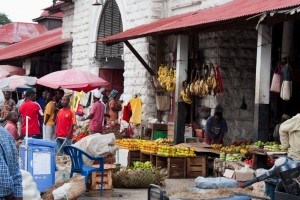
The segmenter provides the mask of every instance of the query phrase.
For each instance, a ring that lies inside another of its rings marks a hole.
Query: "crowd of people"
[[[30,138],[42,139],[56,142],[56,151],[57,155],[61,155],[63,146],[72,144],[72,140],[74,129],[74,125],[76,125],[76,112],[71,107],[71,96],[64,94],[63,90],[58,89],[54,91],[48,90],[43,92],[41,98],[37,99],[35,90],[28,90],[22,93],[21,99],[17,103],[12,98],[11,92],[4,92],[4,101],[1,107],[0,118],[0,123],[2,123],[2,127],[0,127],[0,166],[1,170],[0,177],[0,189],[0,199],[22,199],[22,177],[18,163],[16,141],[25,138],[27,133]],[[89,129],[90,134],[101,133],[105,124],[112,123],[117,123],[118,117],[119,105],[116,99],[118,91],[113,89],[109,96],[106,96],[103,90],[96,89],[92,91],[93,102],[89,114],[79,119],[82,121],[89,120]]]
[[[76,112],[71,107],[71,99],[70,95],[65,95],[63,90],[58,89],[54,91],[46,90],[42,93],[41,97],[37,99],[36,92],[33,90],[24,91],[20,100],[16,103],[12,98],[11,92],[4,92],[5,101],[3,103],[1,109],[1,121],[4,127],[12,136],[15,140],[22,139],[26,136],[26,124],[28,121],[28,137],[39,139],[43,139],[57,142],[57,153],[61,154],[62,144],[70,146],[74,130],[74,125],[76,125]],[[89,120],[89,126],[88,130],[90,134],[101,133],[105,124],[117,123],[118,115],[117,103],[116,98],[118,94],[118,90],[112,90],[109,96],[106,96],[103,90],[96,89],[91,92],[92,94],[93,102],[89,114],[79,119],[82,121]]]

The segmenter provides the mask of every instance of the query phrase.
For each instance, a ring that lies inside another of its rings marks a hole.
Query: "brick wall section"
[[[235,138],[240,138],[251,139],[254,135],[253,129],[254,111],[255,81],[256,53],[256,45],[257,35],[254,30],[238,30],[234,31],[223,31],[199,34],[199,48],[204,59],[207,63],[211,62],[214,64],[219,64],[225,90],[224,94],[217,96],[218,101],[222,106],[224,110],[223,116],[227,121],[229,130],[228,135],[224,138],[224,142],[227,144],[231,143]],[[242,103],[243,94],[245,95],[246,103],[248,107],[244,110],[239,109]],[[200,114],[200,119],[204,116]]]

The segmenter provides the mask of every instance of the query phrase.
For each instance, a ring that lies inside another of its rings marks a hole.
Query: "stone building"
[[[208,22],[203,23],[208,25],[200,27],[196,26],[164,29],[156,31],[152,29],[153,33],[128,33],[132,38],[122,38],[118,41],[111,40],[108,47],[96,41],[141,25],[155,22],[166,18],[166,25],[168,19],[183,14],[190,16],[197,15],[201,16],[201,12],[206,10],[209,17],[209,9],[233,2],[241,4],[242,0],[171,0],[167,1],[159,0],[154,1],[130,0],[110,0],[100,1],[101,5],[93,6],[94,0],[65,0],[63,4],[49,8],[49,12],[59,10],[64,13],[63,24],[63,39],[72,39],[72,43],[63,49],[62,60],[62,69],[73,67],[88,70],[105,78],[105,69],[114,70],[114,78],[107,81],[118,81],[113,84],[122,89],[124,94],[133,96],[139,93],[143,103],[143,120],[153,117],[157,117],[157,111],[151,73],[143,66],[128,46],[117,42],[130,40],[130,43],[153,72],[155,73],[160,63],[176,63],[177,73],[177,88],[172,95],[173,111],[161,113],[163,121],[175,121],[175,132],[184,132],[184,124],[194,121],[201,125],[202,120],[211,114],[201,109],[201,100],[197,99],[193,110],[187,110],[179,96],[181,84],[190,74],[186,74],[185,69],[189,72],[191,67],[190,56],[195,53],[199,59],[195,62],[219,65],[225,89],[223,94],[217,96],[217,100],[224,110],[223,114],[229,126],[229,133],[225,139],[225,143],[230,143],[236,138],[268,140],[269,104],[269,88],[270,82],[271,60],[272,26],[276,23],[283,23],[285,15],[279,14],[275,21],[270,20],[261,26],[260,22],[264,20],[263,14],[286,8],[274,4],[274,8],[256,11],[247,10],[245,6],[241,8],[249,18],[243,15],[225,19],[217,19],[216,23]],[[287,7],[297,7],[298,3],[288,2]],[[175,135],[176,142],[182,142],[184,137]],[[239,109],[244,100],[247,105],[247,109]],[[191,114],[189,121],[185,119]],[[122,87],[118,80],[122,80]],[[258,25],[258,31],[254,28]],[[183,64],[180,59],[185,60]],[[298,18],[298,14],[293,15]],[[263,43],[267,41],[267,46]]]

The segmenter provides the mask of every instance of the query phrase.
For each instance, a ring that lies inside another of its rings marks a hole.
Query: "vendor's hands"
[[[85,121],[86,120],[83,116],[83,118],[81,118],[81,121]]]

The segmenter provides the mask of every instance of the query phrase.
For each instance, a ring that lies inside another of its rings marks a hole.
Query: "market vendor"
[[[297,114],[297,115],[288,120],[287,120],[281,124],[279,129],[279,133],[281,144],[284,148],[288,148],[288,156],[294,159],[295,160],[300,160],[300,114]]]
[[[116,109],[117,103],[116,96],[117,98],[118,92],[118,91],[114,89],[113,89],[110,94],[109,97],[108,106],[107,110],[108,108],[108,113],[109,117],[107,119],[107,124],[116,123],[118,119],[118,111],[120,111]]]
[[[223,137],[228,131],[226,120],[222,117],[222,112],[217,111],[217,112],[214,113],[214,116],[209,117],[206,123],[205,128],[205,143],[210,144],[223,144]]]
[[[91,108],[90,114],[86,117],[83,117],[82,120],[83,121],[90,119],[89,125],[88,129],[90,134],[99,133],[103,132],[102,131],[102,124],[105,112],[105,105],[101,102],[99,101],[101,96],[101,92],[98,90],[94,90],[93,93],[93,104]]]

